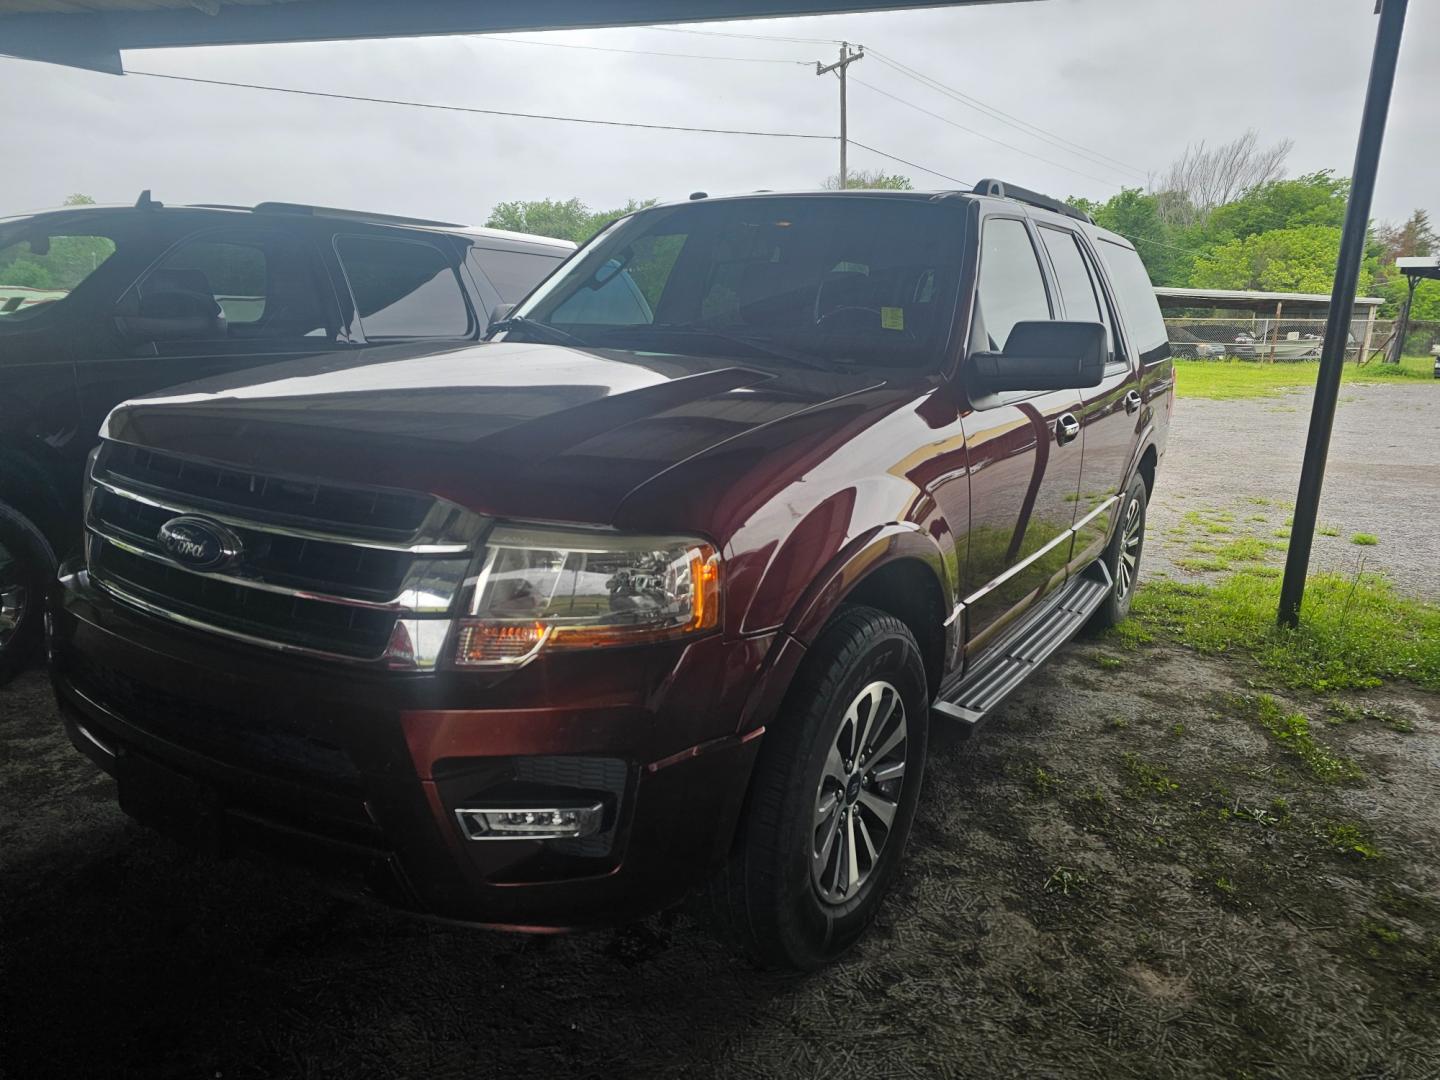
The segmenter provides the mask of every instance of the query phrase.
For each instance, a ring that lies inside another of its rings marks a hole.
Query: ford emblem
[[[237,561],[242,551],[241,541],[233,532],[222,525],[202,517],[185,515],[173,518],[161,525],[157,538],[162,549],[175,561],[195,570],[213,570]]]

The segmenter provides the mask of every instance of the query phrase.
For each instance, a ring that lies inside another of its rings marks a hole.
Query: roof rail
[[[374,213],[295,203],[268,201],[254,205],[253,211],[257,213],[284,214],[345,219],[375,223],[435,227],[453,229],[466,227],[457,223],[387,214]]]
[[[1071,205],[1025,188],[1003,182],[997,179],[985,178],[978,182],[972,191],[976,194],[1004,198],[1009,198],[1093,224],[1093,218],[1087,213]]]

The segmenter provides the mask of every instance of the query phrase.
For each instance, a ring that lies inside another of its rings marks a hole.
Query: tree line
[[[1090,213],[1098,225],[1125,236],[1138,247],[1155,285],[1203,288],[1328,293],[1332,286],[1350,181],[1329,169],[1287,178],[1283,169],[1292,145],[1288,139],[1264,146],[1252,130],[1233,140],[1216,146],[1194,144],[1145,188],[1126,188],[1102,202],[1073,196],[1066,201]],[[1393,268],[1396,257],[1440,253],[1440,241],[1425,209],[1417,209],[1402,223],[1372,222],[1360,282],[1360,294],[1383,296],[1382,316],[1394,316],[1405,294],[1405,279]],[[504,202],[494,208],[486,225],[583,242],[612,219],[656,203],[654,199],[634,200],[612,210],[592,210],[578,198]],[[910,177],[878,170],[849,172],[845,188],[913,189]],[[1423,283],[1416,293],[1412,319],[1440,321],[1440,287]],[[831,191],[840,188],[839,176],[831,175],[820,185]]]

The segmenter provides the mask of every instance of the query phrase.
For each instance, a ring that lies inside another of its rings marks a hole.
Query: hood
[[[425,491],[487,514],[606,524],[627,494],[671,467],[768,424],[878,384],[875,375],[762,369],[735,360],[571,348],[541,344],[498,342],[452,347],[392,346],[341,355],[330,353],[194,383],[125,403],[113,410],[102,433],[107,438],[268,473]]]

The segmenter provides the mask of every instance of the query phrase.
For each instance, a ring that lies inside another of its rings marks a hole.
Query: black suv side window
[[[979,347],[1001,352],[1016,322],[1052,319],[1051,307],[1037,255],[1024,222],[1010,218],[988,218],[984,224],[977,296],[979,313],[987,339]]]
[[[469,336],[472,325],[470,311],[452,260],[436,247],[424,241],[363,236],[339,236],[334,243],[367,340],[390,338],[457,338]]]
[[[131,319],[132,337],[193,341],[259,341],[329,336],[332,329],[317,286],[317,266],[307,245],[276,232],[228,231],[203,233],[181,242],[152,267],[120,302],[118,311]]]
[[[1143,364],[1155,363],[1169,356],[1168,333],[1150,280],[1138,253],[1133,249],[1102,238],[1098,246],[1116,289],[1120,306],[1124,314],[1127,331]]]
[[[164,294],[181,291],[211,298],[219,305],[228,327],[234,328],[260,321],[265,313],[269,272],[266,254],[260,245],[227,239],[195,239],[175,249],[147,274],[138,287],[142,307],[154,306]]]

